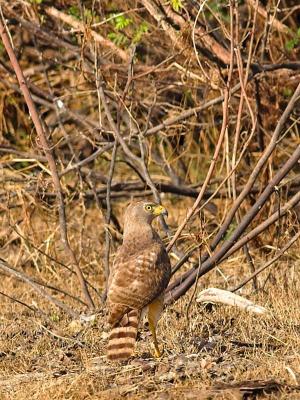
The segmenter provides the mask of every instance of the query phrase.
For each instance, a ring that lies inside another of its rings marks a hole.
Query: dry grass
[[[150,337],[146,327],[140,334],[136,357],[125,365],[108,364],[105,357],[106,337],[105,311],[98,296],[91,291],[99,309],[95,321],[85,324],[74,321],[23,283],[1,272],[0,317],[0,400],[116,399],[125,397],[133,399],[239,399],[259,395],[269,398],[295,399],[300,397],[300,262],[298,241],[276,264],[259,276],[260,290],[254,293],[251,282],[242,289],[242,294],[272,311],[269,317],[256,316],[222,305],[200,305],[193,300],[187,316],[191,292],[166,309],[159,326],[159,336],[166,352],[160,360],[152,359],[149,350]],[[223,95],[229,67],[202,53],[202,37],[195,37],[200,51],[194,52],[190,33],[168,18],[179,38],[186,41],[186,50],[180,52],[163,28],[139,2],[107,1],[49,1],[66,15],[86,20],[86,29],[79,31],[46,13],[44,4],[35,1],[11,0],[2,6],[18,57],[31,85],[40,116],[48,126],[59,172],[65,172],[77,159],[84,160],[113,140],[107,118],[97,96],[98,67],[113,116],[120,115],[120,131],[122,135],[134,135],[127,145],[138,156],[136,130],[152,129],[167,121],[169,125],[144,139],[149,172],[154,182],[201,189],[219,137],[223,115],[221,102],[186,119],[184,112]],[[4,48],[0,48],[1,60],[0,79],[0,256],[11,265],[42,283],[65,290],[75,299],[47,287],[46,291],[80,312],[87,311],[76,298],[82,296],[76,277],[55,260],[68,265],[70,261],[64,252],[59,230],[58,211],[52,180],[23,98],[16,91],[16,80]],[[242,91],[235,92],[230,99],[228,128],[212,181],[207,189],[214,191],[231,170],[234,160],[239,158],[252,131],[250,110],[261,120],[237,169],[235,185],[242,189],[274,133],[275,128],[299,81],[299,45],[289,50],[285,47],[296,37],[299,15],[295,0],[290,0],[275,15],[290,27],[289,33],[266,28],[270,23],[260,16],[252,36],[253,12],[238,1],[240,27],[236,38],[242,51],[245,75],[251,36],[255,38],[250,63],[278,65],[285,62],[291,66],[256,74],[257,81],[248,81],[242,114],[238,112]],[[63,175],[61,180],[66,206],[69,239],[85,276],[101,293],[104,285],[106,186],[112,154],[111,150],[103,153],[81,168],[81,177],[76,169]],[[113,179],[115,186],[112,193],[113,220],[109,228],[113,239],[112,256],[120,242],[123,209],[131,198],[153,197],[135,168],[119,147]],[[196,244],[201,244],[201,255],[205,252],[225,218],[234,200],[232,182],[227,181],[213,200],[216,216],[204,211],[192,219],[176,244],[183,252]],[[246,197],[239,211],[243,216],[299,143],[299,107],[295,107],[274,152],[255,181],[255,190]],[[256,268],[274,256],[300,226],[293,210],[249,244]],[[129,39],[120,47],[129,54],[129,48],[142,21],[148,27],[137,45],[132,85],[124,91],[128,77],[128,64],[107,48],[98,48],[91,38],[88,14],[80,15],[79,3],[84,3],[87,11],[94,11],[98,21],[107,21],[93,29],[108,39],[113,34]],[[230,41],[226,32],[230,30],[229,8],[216,1],[207,1],[213,10],[197,15],[196,2],[183,2],[184,8],[179,13],[188,23],[206,27],[207,34],[214,33],[219,42],[229,49]],[[231,288],[251,273],[243,253],[239,252],[199,281],[197,291],[208,287]],[[251,229],[264,220],[299,189],[299,165],[280,183],[278,195],[273,194],[252,224]],[[172,235],[185,217],[195,199],[162,192],[162,200],[170,212],[169,224]],[[124,12],[132,21],[121,31],[111,19],[111,12]],[[30,25],[39,22],[47,35],[40,38]],[[5,297],[3,293],[42,311],[36,314],[29,308]],[[66,108],[59,116],[53,106],[59,98]],[[231,87],[240,82],[239,71],[235,65]],[[198,56],[209,78],[203,82]],[[55,38],[73,46],[73,50],[53,42]],[[227,239],[238,222],[234,219],[227,233]],[[98,190],[98,208],[92,191]],[[15,15],[6,14],[9,7],[14,9]],[[29,24],[18,23],[19,16]],[[241,126],[237,136],[236,127],[240,120]]]
[[[150,336],[145,326],[138,341],[136,358],[124,365],[114,365],[107,362],[105,356],[106,331],[104,311],[100,310],[95,321],[85,325],[75,322],[37,296],[23,284],[7,276],[2,276],[2,283],[5,292],[30,305],[37,303],[51,318],[35,315],[25,307],[1,297],[0,391],[2,399],[116,399],[121,397],[171,399],[218,398],[222,399],[241,398],[241,391],[233,388],[225,389],[221,384],[254,380],[272,380],[287,385],[265,396],[269,398],[297,398],[297,391],[289,391],[289,386],[300,385],[300,290],[299,255],[293,249],[277,265],[272,267],[271,274],[267,271],[259,277],[261,284],[268,277],[263,290],[253,295],[251,284],[241,290],[244,295],[272,311],[271,316],[266,317],[248,314],[237,309],[220,305],[201,305],[193,301],[187,318],[186,312],[191,292],[166,310],[159,325],[159,336],[165,350],[163,357],[159,360],[152,359],[149,350]],[[31,254],[36,262],[23,262],[27,257],[25,242],[21,243],[18,255],[12,251],[16,244],[12,241],[1,251],[10,254],[10,261],[20,262],[24,271],[54,285],[61,286],[64,279],[67,291],[76,295],[78,284],[74,277],[54,266],[41,255]],[[91,282],[98,288],[102,287],[101,263],[96,250],[102,239],[103,225],[99,217],[97,230],[90,229],[96,220],[95,210],[87,210],[83,240],[80,244],[83,264]],[[207,275],[198,284],[198,289],[213,286],[223,288],[236,284],[249,273],[248,268],[241,256],[232,259]],[[46,222],[36,217],[33,232]],[[48,221],[45,237],[49,235],[54,226]],[[80,236],[80,230],[73,222],[72,232]],[[59,249],[59,243],[54,240],[52,252]],[[60,296],[75,308],[78,304]]]

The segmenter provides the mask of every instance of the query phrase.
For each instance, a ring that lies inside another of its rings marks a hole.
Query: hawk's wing
[[[168,284],[170,277],[171,268],[169,259],[165,249],[159,242],[154,244],[135,255],[127,255],[121,252],[117,256],[111,272],[108,291],[108,303],[110,311],[109,323],[113,324],[117,322],[127,313],[129,309],[136,309],[140,310],[150,303],[164,291]]]

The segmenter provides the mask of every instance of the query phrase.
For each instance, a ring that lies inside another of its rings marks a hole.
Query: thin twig
[[[109,230],[109,226],[111,219],[111,186],[115,165],[117,150],[117,141],[115,141],[111,157],[111,160],[106,189],[106,204],[107,208],[106,215],[105,240],[105,253],[104,257],[105,267],[105,283],[106,281],[105,293],[102,300],[105,300],[105,295],[107,291],[107,287],[110,268],[109,267],[110,254],[111,240],[111,234]]]
[[[60,20],[78,30],[84,33],[86,32],[87,28],[83,22],[79,21],[70,15],[68,15],[58,10],[54,7],[44,7],[46,13],[51,16]],[[89,33],[96,43],[97,42],[102,46],[109,48],[113,51],[124,61],[128,61],[129,57],[127,53],[123,50],[118,47],[111,41],[105,38],[98,33],[91,29],[89,29]]]
[[[1,7],[0,5],[1,16],[0,23],[0,34],[5,48],[17,77],[19,84],[27,105],[39,139],[40,145],[45,153],[50,169],[57,198],[59,205],[59,214],[61,238],[66,251],[73,264],[85,298],[91,309],[94,308],[94,304],[88,290],[87,285],[73,251],[69,243],[67,229],[67,224],[65,212],[64,201],[57,169],[53,153],[45,132],[45,125],[43,126],[30,93],[21,69],[9,39],[6,29]]]
[[[21,280],[29,285],[38,293],[59,308],[63,310],[67,314],[73,318],[77,319],[81,316],[78,313],[59,300],[50,295],[37,284],[33,282],[33,280],[28,276],[22,272],[16,270],[10,266],[8,264],[6,261],[0,258],[0,268],[4,271],[10,275],[12,275]]]
[[[0,295],[1,295],[9,299],[13,302],[15,302],[29,309],[35,313],[37,312],[41,312],[40,310],[35,308],[20,300],[16,299],[16,298],[9,295],[1,291],[0,290]]]
[[[217,234],[214,238],[210,245],[211,252],[213,251],[225,235],[234,217],[236,212],[239,208],[241,204],[250,192],[254,185],[259,174],[272,153],[275,149],[278,141],[279,136],[283,128],[285,123],[293,109],[296,102],[300,94],[300,84],[299,84],[290,100],[277,125],[269,143],[260,159],[250,175],[246,184],[241,192],[237,198],[232,205],[230,210],[228,211],[225,219]],[[209,253],[204,253],[202,262],[204,261],[209,257]],[[192,273],[192,270],[189,272]]]
[[[231,83],[233,68],[233,58],[234,54],[233,47],[233,43],[231,43],[230,62],[227,84],[224,90],[223,113],[223,120],[221,130],[219,137],[209,169],[206,176],[205,180],[197,198],[192,207],[188,212],[186,217],[177,229],[177,230],[172,239],[167,247],[167,251],[170,251],[186,225],[195,213],[201,202],[205,191],[209,183],[215,168],[216,164],[221,148],[224,139],[228,121],[228,111]],[[231,26],[232,30],[234,28]]]
[[[276,211],[264,221],[249,232],[247,233],[235,243],[232,247],[221,260],[222,262],[233,254],[240,249],[243,245],[251,240],[256,237],[277,221],[279,217],[281,218],[288,213],[288,211],[294,208],[300,201],[300,190],[282,207],[281,205],[280,214]]]
[[[300,236],[300,231],[298,231],[298,233],[293,237],[292,238],[274,257],[259,268],[252,274],[231,290],[231,292],[234,292],[240,289],[244,286],[250,281],[256,277],[262,272],[277,261],[299,238]]]
[[[259,198],[243,218],[240,223],[233,232],[228,240],[226,240],[218,250],[204,261],[199,276],[201,276],[213,269],[241,236],[245,230],[250,224],[273,192],[278,184],[298,162],[300,158],[300,144],[291,156],[273,178],[266,187]],[[198,264],[193,268],[191,269],[183,281],[179,280],[179,286],[174,288],[173,290],[169,292],[165,299],[166,303],[170,303],[182,296],[194,283],[198,272],[197,268]]]

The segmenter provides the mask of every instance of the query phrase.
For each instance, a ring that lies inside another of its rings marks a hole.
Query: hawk
[[[130,204],[125,211],[123,241],[117,252],[108,281],[107,303],[108,307],[108,322],[111,327],[107,351],[108,359],[116,361],[128,359],[134,351],[139,322],[144,312],[148,310],[148,321],[153,341],[156,358],[161,356],[156,336],[156,327],[163,308],[164,291],[168,284],[171,276],[171,267],[169,258],[164,245],[158,234],[152,226],[152,222],[158,215],[167,215],[167,210],[159,204],[143,201],[139,201]]]

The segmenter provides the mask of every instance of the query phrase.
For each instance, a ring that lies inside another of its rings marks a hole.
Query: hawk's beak
[[[157,205],[153,211],[153,214],[156,216],[163,215],[167,217],[168,216],[168,212],[166,208],[161,205]]]

